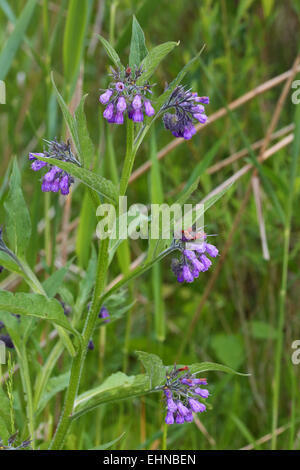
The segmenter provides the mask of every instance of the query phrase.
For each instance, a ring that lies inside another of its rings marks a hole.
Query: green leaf
[[[114,63],[118,68],[122,69],[124,68],[117,53],[107,40],[103,37],[99,35],[97,35],[99,39],[104,47],[108,56]]]
[[[145,40],[144,33],[135,16],[133,16],[132,27],[132,33],[130,49],[129,60],[129,67],[133,67],[134,65],[139,66],[143,59],[147,55],[148,51],[145,44]]]
[[[4,80],[9,72],[11,65],[18,50],[23,40],[36,6],[38,0],[28,0],[25,5],[20,16],[17,21],[13,31],[7,41],[0,55],[0,80]]]
[[[3,389],[1,385],[0,386],[0,439],[4,440],[8,437],[7,434],[9,434],[11,429],[10,430],[11,425],[10,414],[10,407],[9,400]]]
[[[22,276],[25,274],[23,272],[14,260],[6,253],[2,251],[0,251],[0,265],[1,265],[6,269],[12,272],[15,272]]]
[[[208,362],[205,362],[201,363],[196,363],[189,366],[190,372],[193,374],[202,373],[208,371],[216,371],[243,376],[248,376],[250,375],[246,373],[242,373],[238,372],[232,368],[225,365],[216,363]],[[174,366],[169,366],[172,367]]]
[[[4,205],[7,215],[6,230],[10,245],[13,251],[19,256],[23,257],[27,248],[31,233],[31,222],[30,217],[25,200],[24,199],[21,187],[21,176],[16,159],[15,158],[13,165],[12,173],[9,186],[10,187],[8,195]]]
[[[60,392],[67,388],[69,381],[70,375],[70,371],[55,377],[50,378],[46,386],[38,405],[36,414],[37,414],[41,413],[49,401]]]
[[[145,57],[141,63],[141,66],[144,71],[140,77],[137,81],[137,84],[141,84],[148,80],[153,74],[160,63],[174,48],[174,47],[179,45],[179,42],[170,41],[157,46],[150,50],[146,57]]]
[[[101,176],[96,174],[91,171],[72,163],[47,157],[43,157],[36,155],[37,159],[53,164],[64,170],[73,176],[81,181],[86,185],[103,196],[107,199],[114,203],[116,203],[118,199],[118,191],[115,185],[109,180]]]
[[[141,396],[152,391],[149,385],[149,378],[147,375],[143,374],[135,376],[128,376],[121,372],[117,372],[106,379],[101,385],[82,394],[76,399],[71,419],[75,419],[84,414],[105,403],[112,402],[134,397]]]
[[[68,271],[73,259],[67,263],[67,265],[61,268],[56,271],[48,278],[44,281],[43,286],[44,289],[47,294],[48,297],[54,297],[57,293],[63,282],[65,276]]]
[[[111,441],[101,445],[95,447],[88,450],[104,450],[108,449],[121,440],[125,434],[125,432],[123,432],[119,437]]]
[[[181,83],[185,76],[199,58],[204,48],[204,45],[202,48],[195,57],[190,60],[182,69],[178,74],[176,78],[172,81],[164,93],[158,98],[154,104],[155,110],[159,110],[162,106],[168,99],[172,93],[175,88]]]
[[[65,102],[63,98],[59,92],[56,86],[54,79],[53,72],[51,74],[51,79],[57,99],[58,102],[64,117],[66,123],[68,128],[73,142],[78,155],[80,156],[80,149],[79,138],[78,136],[76,122],[74,118],[71,114],[66,103]]]
[[[227,335],[222,333],[216,335],[212,337],[211,345],[218,359],[230,367],[234,369],[239,367],[243,362],[245,358],[245,353],[244,346],[242,338],[238,335]]]
[[[0,416],[0,438],[4,443],[8,443],[7,442],[8,437],[9,439],[10,433],[1,415]],[[1,447],[0,449],[1,451]]]
[[[14,294],[8,291],[0,290],[0,310],[4,310],[11,313],[23,315],[31,317],[36,317],[40,319],[46,320],[58,325],[74,334],[74,330],[65,316],[63,312],[63,309],[59,302],[55,299],[49,299],[41,294],[19,293]]]
[[[82,205],[80,212],[78,230],[77,228],[76,247],[76,253],[78,257],[78,262],[80,266],[85,269],[87,265],[89,260],[89,256],[96,225],[96,216],[94,207],[91,200],[90,195],[87,189],[84,194]]]
[[[162,361],[158,356],[141,351],[136,351],[137,356],[142,363],[144,367],[146,372],[150,379],[150,388],[154,388],[159,385],[163,382],[166,376],[166,369]]]
[[[5,325],[6,330],[11,338],[15,348],[15,349],[19,355],[23,345],[26,345],[29,335],[33,330],[35,326],[35,320],[31,317],[24,317],[20,320],[10,313],[6,311],[0,310],[0,319]]]
[[[251,329],[251,333],[254,338],[261,339],[277,339],[278,335],[277,330],[271,325],[265,322],[261,321],[251,321],[250,325]]]
[[[97,265],[97,258],[96,253],[93,247],[91,257],[89,261],[88,267],[84,277],[79,284],[79,292],[76,301],[75,310],[81,312],[83,308],[87,302],[94,284],[95,280]]]
[[[84,110],[84,105],[86,98],[89,95],[84,95],[81,100],[80,103],[75,112],[75,118],[76,122],[78,139],[80,150],[80,157],[84,167],[89,168],[93,160],[95,153],[95,148],[88,131],[86,118]]]
[[[78,72],[84,46],[85,35],[88,21],[89,1],[87,0],[83,1],[73,0],[68,1],[68,10],[63,42],[63,57],[65,78],[69,86],[74,81]]]

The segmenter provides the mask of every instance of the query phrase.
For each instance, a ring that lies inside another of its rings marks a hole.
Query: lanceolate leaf
[[[119,68],[124,68],[121,63],[120,59],[117,53],[114,49],[106,39],[99,35],[98,36],[98,37],[105,49],[107,54],[114,64]]]
[[[21,187],[21,176],[16,159],[15,158],[13,165],[12,173],[10,181],[10,188],[8,196],[4,205],[7,215],[6,230],[11,249],[18,255],[22,257],[26,250],[30,238],[31,230],[31,222],[26,203],[24,199]]]
[[[63,51],[64,69],[66,81],[70,86],[78,71],[83,50],[85,34],[88,21],[88,13],[90,0],[81,1],[75,0],[70,0],[68,3],[68,10],[63,43]]]
[[[160,63],[174,48],[174,47],[179,45],[179,42],[169,41],[153,48],[149,52],[143,60],[141,64],[142,68],[144,71],[140,77],[137,82],[139,84],[144,82],[148,80],[153,74]]]
[[[46,292],[48,297],[54,297],[57,293],[63,282],[65,276],[68,271],[73,259],[67,263],[67,265],[61,268],[56,271],[48,278],[46,280],[43,284],[43,288],[44,288]]]
[[[50,400],[60,392],[65,389],[68,385],[70,376],[70,372],[66,372],[66,373],[59,375],[60,376],[50,378],[39,402],[38,407],[36,414],[38,415],[45,407]]]
[[[52,72],[51,77],[51,78],[55,93],[60,107],[67,125],[73,141],[76,150],[78,155],[80,155],[80,150],[79,139],[78,137],[76,123],[74,118],[71,114],[63,98],[59,92],[56,86],[54,79],[53,73]]]
[[[135,376],[128,376],[121,372],[117,372],[104,381],[102,385],[82,394],[76,399],[72,415],[72,419],[76,419],[80,416],[105,403],[111,402],[143,395],[151,392],[149,377],[147,375],[143,374]]]
[[[83,163],[84,167],[89,168],[93,160],[94,155],[95,151],[94,145],[91,139],[88,131],[86,118],[84,110],[84,105],[87,95],[84,95],[80,102],[78,107],[75,112],[75,117],[77,128],[77,132],[79,145],[80,157],[82,163]]]
[[[129,67],[133,67],[134,65],[139,66],[143,59],[147,55],[148,51],[145,44],[145,39],[143,31],[141,27],[135,17],[133,15],[132,28],[132,33],[130,50],[129,61]]]
[[[159,110],[161,107],[167,100],[170,96],[173,91],[181,82],[184,78],[187,73],[197,61],[199,58],[204,48],[205,47],[203,47],[196,56],[189,61],[182,69],[177,76],[170,84],[166,90],[158,99],[155,104],[155,110]]]
[[[119,437],[109,442],[107,442],[105,443],[90,449],[88,450],[104,450],[108,449],[114,445],[115,444],[122,439],[125,434],[125,432],[123,432]]]
[[[189,366],[191,373],[196,374],[205,372],[210,371],[218,371],[226,373],[239,375],[242,376],[249,376],[250,374],[238,372],[231,368],[227,366],[221,364],[208,362],[205,362],[201,363],[196,363]]]
[[[74,177],[77,178],[89,187],[103,196],[107,199],[114,203],[117,203],[118,193],[117,189],[111,181],[84,168],[72,163],[59,160],[52,158],[47,158],[36,155],[38,159],[55,165],[64,170],[70,174]]]
[[[11,313],[35,317],[46,320],[58,325],[71,332],[74,333],[74,330],[65,316],[61,304],[55,299],[49,299],[44,296],[39,294],[19,293],[14,294],[7,291],[0,290],[0,309]]]

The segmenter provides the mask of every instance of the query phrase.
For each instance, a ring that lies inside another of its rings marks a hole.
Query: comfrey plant
[[[126,290],[127,284],[143,274],[168,255],[172,255],[172,269],[179,282],[191,282],[212,265],[210,258],[216,258],[219,250],[209,242],[207,234],[184,227],[180,237],[167,239],[160,234],[158,239],[150,239],[143,263],[131,269],[129,264],[113,282],[109,282],[110,266],[117,252],[121,255],[121,240],[115,242],[108,237],[100,239],[96,250],[84,219],[80,225],[81,240],[87,245],[93,245],[92,254],[82,278],[78,274],[70,292],[63,280],[68,274],[72,260],[57,271],[52,272],[46,256],[41,265],[48,267],[46,280],[32,269],[32,252],[35,247],[29,244],[31,233],[36,234],[36,226],[32,232],[30,215],[23,196],[18,165],[14,160],[5,207],[5,243],[0,232],[0,265],[23,278],[28,286],[27,291],[14,293],[4,290],[0,290],[0,317],[3,340],[8,347],[14,346],[26,396],[26,428],[22,435],[29,435],[32,448],[42,445],[51,449],[59,449],[63,447],[71,425],[74,421],[102,404],[154,393],[163,394],[167,411],[164,425],[190,423],[193,419],[193,413],[202,413],[209,406],[203,402],[209,397],[205,379],[198,378],[198,374],[214,370],[233,373],[228,367],[211,363],[199,363],[186,366],[165,366],[158,356],[139,351],[137,355],[143,365],[144,373],[131,376],[118,372],[103,380],[95,373],[95,388],[78,393],[83,389],[82,373],[98,344],[95,340],[95,333],[99,328],[101,339],[108,337],[115,322],[122,321],[123,315],[128,314],[133,305]],[[121,175],[118,182],[110,180],[100,171],[94,146],[88,132],[83,99],[72,116],[52,77],[52,84],[67,126],[70,141],[46,140],[46,148],[35,153],[34,148],[29,155],[32,171],[43,172],[41,190],[45,193],[60,193],[67,198],[71,191],[83,198],[83,207],[94,212],[103,201],[118,209],[120,198],[126,194],[136,155],[154,123],[164,125],[177,138],[190,139],[207,119],[204,107],[210,100],[183,86],[181,82],[198,57],[191,60],[160,96],[154,93],[151,78],[159,64],[178,44],[174,42],[167,42],[147,51],[144,35],[138,22],[134,18],[128,66],[123,66],[117,52],[103,37],[99,38],[113,64],[106,88],[102,89],[99,100],[104,107],[103,116],[110,124],[126,124],[126,148]],[[41,439],[39,420],[45,407],[51,403],[57,392],[64,390],[64,403],[59,420],[52,431]],[[39,338],[45,338],[44,321],[53,326],[50,336],[52,347],[49,356],[41,356],[41,347],[34,353]],[[197,188],[201,173],[195,172],[180,195],[181,206]],[[65,351],[66,374],[55,376],[56,364]],[[123,349],[128,348],[128,319]],[[45,208],[49,207],[50,194],[45,194]],[[81,264],[79,271],[72,272],[69,282],[83,269]],[[154,132],[151,137],[151,149],[156,148],[153,144],[155,137]],[[171,231],[175,232],[175,221],[171,219]],[[216,201],[215,197],[207,203],[209,208]],[[82,184],[72,186],[75,179]],[[5,438],[10,436],[9,424]],[[46,211],[46,230],[49,224]],[[124,370],[129,366],[125,359]],[[112,132],[109,125],[106,132]],[[27,350],[30,342],[30,356]]]
[[[187,366],[180,368],[175,367],[166,375],[166,382],[163,387],[165,398],[167,412],[165,420],[166,424],[182,424],[185,422],[193,422],[193,413],[203,412],[206,411],[206,406],[201,400],[206,399],[209,395],[209,391],[200,387],[200,385],[207,385],[206,379],[197,377],[189,372],[189,368]]]

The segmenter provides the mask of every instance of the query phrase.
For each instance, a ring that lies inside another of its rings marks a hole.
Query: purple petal
[[[117,110],[121,113],[125,111],[127,106],[126,101],[124,97],[120,97],[118,100],[117,105]]]
[[[141,108],[142,107],[142,103],[141,96],[137,94],[134,98],[132,102],[132,105],[133,109],[137,110]]]
[[[166,424],[174,424],[174,418],[173,413],[169,412],[168,412],[165,419]]]
[[[195,393],[203,398],[207,398],[209,395],[209,391],[206,389],[202,389],[199,387],[198,387],[194,390],[194,394]]]
[[[140,109],[136,109],[136,111],[135,109],[132,115],[132,120],[135,122],[142,122],[143,120],[143,114]]]
[[[104,92],[104,93],[100,95],[99,100],[102,104],[107,104],[111,97],[113,93],[113,91],[109,89]]]
[[[114,106],[112,103],[108,105],[105,109],[103,113],[103,117],[108,120],[112,118],[114,110]]]
[[[155,111],[150,101],[151,100],[145,100],[144,103],[145,114],[148,116],[151,116],[155,114]]]
[[[35,162],[34,160],[31,166],[31,169],[35,171],[38,171],[47,165],[47,163],[39,160],[35,160]]]
[[[219,252],[219,251],[214,245],[206,243],[206,252],[207,252],[209,256],[214,257],[218,256]]]
[[[69,177],[68,175],[64,175],[60,182],[60,186],[61,194],[64,195],[68,195],[69,193]]]

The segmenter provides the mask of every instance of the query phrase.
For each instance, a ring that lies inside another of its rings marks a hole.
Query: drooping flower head
[[[31,167],[33,171],[38,171],[45,167],[48,170],[43,177],[41,188],[43,192],[54,192],[56,193],[60,191],[62,195],[68,195],[70,187],[74,180],[72,176],[58,167],[49,163],[37,159],[38,155],[47,158],[55,158],[62,161],[69,162],[80,165],[76,158],[72,152],[70,142],[65,143],[55,140],[53,141],[46,141],[48,146],[48,150],[46,150],[42,153],[29,153],[29,160],[32,161]]]
[[[107,89],[103,91],[99,98],[100,103],[107,106],[106,107],[103,113],[104,118],[110,123],[120,124],[124,124],[124,113],[127,113],[128,117],[135,122],[142,122],[144,119],[144,114],[151,116],[155,114],[155,111],[147,94],[152,94],[151,87],[153,86],[146,82],[138,85],[138,80],[142,75],[143,71],[142,68],[133,68],[127,67],[126,70],[122,69],[114,70],[116,69],[111,68],[112,74],[111,72],[112,81]]]
[[[187,90],[182,86],[180,85],[176,87],[163,107],[163,112],[171,108],[175,111],[174,113],[166,112],[163,117],[163,121],[166,129],[170,130],[175,137],[182,137],[187,140],[191,139],[196,132],[195,123],[199,122],[203,124],[207,121],[207,118],[203,104],[209,103],[209,97],[199,97],[196,92],[191,92],[191,90]]]
[[[191,374],[188,367],[177,368],[175,364],[173,369],[166,374],[166,382],[161,388],[164,392],[165,398],[166,410],[167,412],[165,420],[166,424],[180,424],[193,421],[193,413],[203,412],[206,410],[206,406],[203,402],[209,395],[209,391],[200,387],[200,385],[207,385],[207,382],[205,378],[196,378],[195,374]]]
[[[177,277],[177,281],[181,283],[186,282],[191,283],[199,276],[200,272],[204,272],[208,270],[212,264],[211,260],[207,256],[207,255],[214,258],[218,255],[219,251],[215,246],[207,242],[207,234],[204,232],[195,232],[191,229],[182,232],[181,238],[176,243],[176,247],[180,252],[180,258],[173,258],[171,266],[173,272]]]

